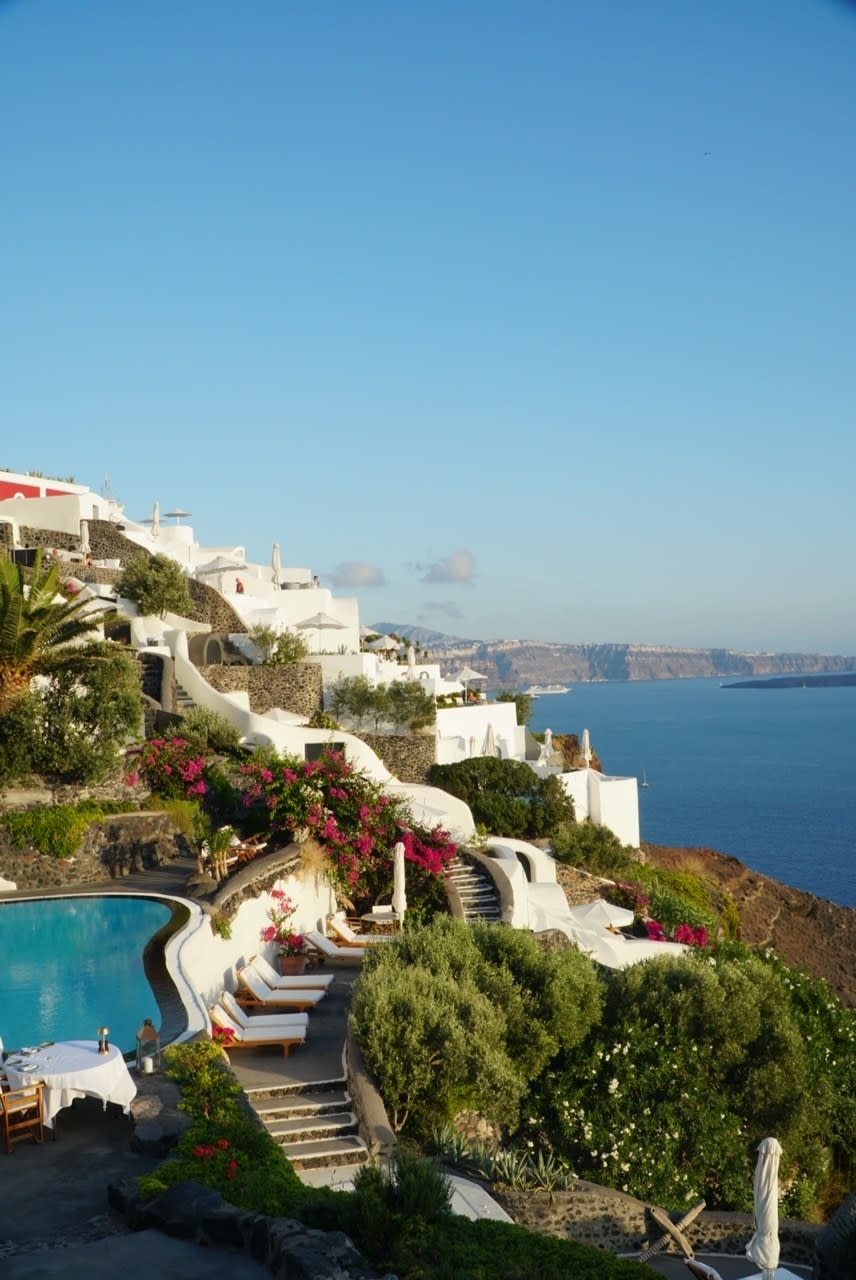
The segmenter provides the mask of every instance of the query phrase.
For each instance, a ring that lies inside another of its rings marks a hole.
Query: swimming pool
[[[153,899],[118,895],[15,901],[0,904],[0,954],[2,961],[4,999],[0,1008],[0,1033],[7,1049],[44,1040],[96,1039],[99,1025],[110,1026],[110,1040],[126,1052],[135,1048],[135,1032],[147,1016],[160,1026],[159,1007],[142,965],[145,943],[171,919],[171,907]]]

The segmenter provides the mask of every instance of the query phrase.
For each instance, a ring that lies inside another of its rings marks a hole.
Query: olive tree
[[[170,557],[160,552],[151,556],[143,554],[134,558],[123,571],[117,583],[117,593],[135,604],[141,615],[164,617],[168,611],[187,617],[193,609],[187,578],[179,564]]]

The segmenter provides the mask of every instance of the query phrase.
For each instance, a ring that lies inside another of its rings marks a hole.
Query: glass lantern
[[[151,1074],[160,1064],[161,1047],[159,1029],[155,1026],[150,1018],[146,1018],[136,1033],[136,1063],[137,1071],[144,1074]]]

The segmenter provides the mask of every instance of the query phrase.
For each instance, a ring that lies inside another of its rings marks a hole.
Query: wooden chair
[[[39,1083],[0,1093],[0,1103],[7,1154],[11,1154],[14,1144],[29,1137],[39,1144],[43,1141],[43,1084]]]

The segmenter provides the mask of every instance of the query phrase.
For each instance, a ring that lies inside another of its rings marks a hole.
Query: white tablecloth
[[[121,1053],[115,1045],[110,1046],[107,1054],[97,1054],[97,1041],[64,1041],[40,1048],[28,1054],[12,1053],[4,1065],[10,1088],[16,1088],[41,1081],[45,1083],[44,1098],[45,1126],[52,1128],[55,1116],[62,1109],[70,1105],[75,1098],[88,1095],[100,1098],[105,1105],[112,1102],[122,1106],[127,1114],[137,1089]]]

